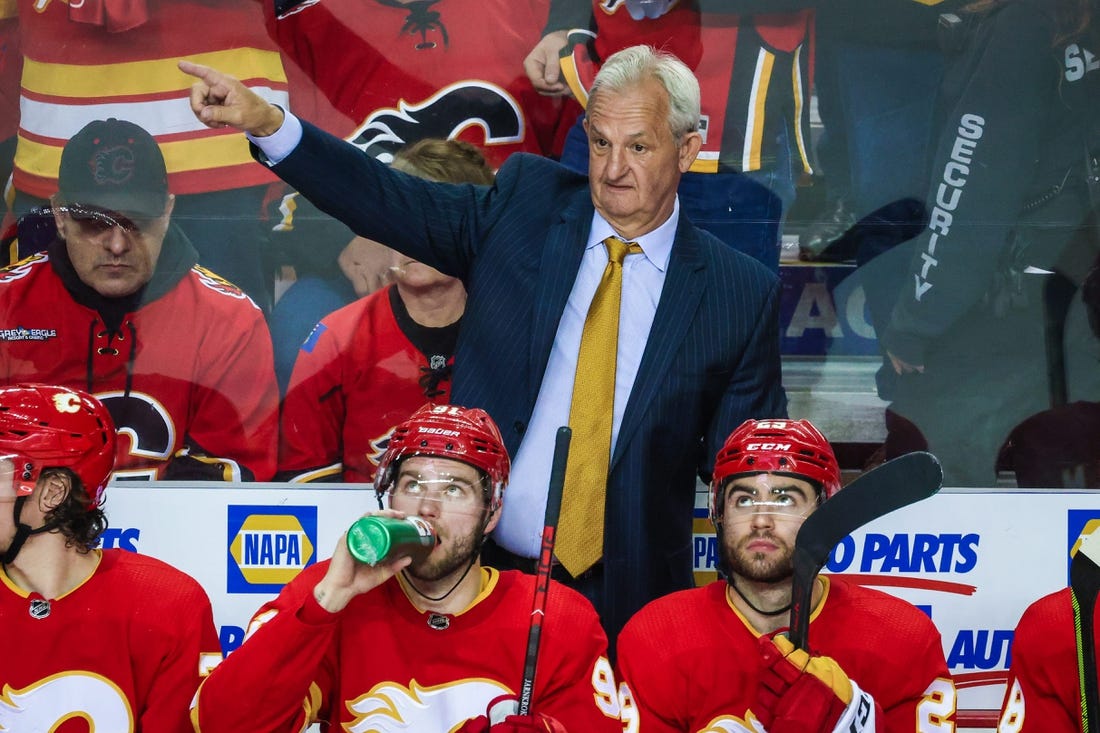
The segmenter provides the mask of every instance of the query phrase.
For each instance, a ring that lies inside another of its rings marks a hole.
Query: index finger
[[[211,85],[213,85],[218,79],[219,73],[211,67],[189,61],[185,59],[178,60],[178,68],[186,74],[199,78]]]

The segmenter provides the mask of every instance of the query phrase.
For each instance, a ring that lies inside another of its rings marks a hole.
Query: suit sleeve
[[[330,652],[337,627],[337,616],[322,609],[313,598],[312,590],[322,571],[310,569],[297,577],[276,599],[263,606],[253,617],[246,641],[212,672],[199,689],[192,707],[192,720],[196,733],[287,733],[304,731],[310,723],[324,719],[333,677]]]
[[[726,438],[740,423],[749,418],[763,419],[787,417],[787,398],[782,385],[779,330],[780,283],[773,276],[764,297],[752,305],[756,310],[743,309],[743,317],[755,325],[739,362],[733,372],[721,401],[714,413],[706,438],[704,457],[706,463],[702,475],[708,481],[714,457]]]
[[[278,439],[278,389],[274,373],[273,351],[268,329],[259,309],[242,307],[239,311],[248,315],[217,334],[216,344],[201,344],[197,348],[217,348],[217,356],[203,360],[207,367],[196,386],[197,400],[192,408],[186,438],[186,451],[169,461],[164,478],[170,480],[180,479],[269,481],[275,473]]]
[[[282,408],[279,457],[279,476],[287,480],[294,476],[304,480],[320,480],[322,473],[337,480],[342,476],[342,434],[346,407],[343,389],[342,358],[345,346],[330,323],[323,320],[298,353]],[[307,479],[307,474],[318,477]]]
[[[496,185],[492,187],[432,182],[393,170],[352,145],[302,120],[303,136],[293,151],[271,169],[324,212],[344,223],[356,234],[385,244],[446,274],[466,281],[479,247],[507,204],[501,185],[521,164],[512,160],[528,157],[522,154],[510,156],[498,173]],[[262,153],[253,146],[253,155],[263,161]]]
[[[220,645],[215,629],[210,601],[201,587],[191,578],[177,579],[173,573],[171,588],[164,589],[173,599],[172,617],[160,620],[164,625],[160,639],[150,637],[140,652],[149,657],[157,656],[157,664],[151,674],[143,708],[135,711],[138,730],[172,733],[192,733],[187,711],[201,680],[221,659]]]

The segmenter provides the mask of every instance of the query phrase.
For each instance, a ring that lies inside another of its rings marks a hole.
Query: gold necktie
[[[640,245],[609,236],[603,243],[607,247],[609,260],[588,311],[582,333],[569,420],[573,433],[568,461],[554,554],[572,576],[577,577],[600,559],[603,553],[605,496],[610,459],[619,315],[622,289],[622,265],[627,253],[642,253]]]

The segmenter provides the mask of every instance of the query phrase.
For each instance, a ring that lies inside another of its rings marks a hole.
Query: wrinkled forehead
[[[477,484],[480,479],[480,472],[473,466],[457,460],[433,456],[411,456],[402,460],[397,473],[397,480],[408,477],[424,480],[443,479],[464,481],[471,484]]]
[[[751,474],[738,474],[728,478],[724,487],[725,494],[739,491],[756,495],[761,497],[778,492],[793,493],[798,493],[810,498],[814,497],[817,492],[815,485],[810,482],[791,475],[769,472],[762,472]]]

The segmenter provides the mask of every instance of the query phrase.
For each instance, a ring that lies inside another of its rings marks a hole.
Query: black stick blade
[[[880,517],[934,495],[942,485],[943,473],[938,460],[928,452],[913,452],[893,459],[858,477],[818,508],[805,520],[796,538],[793,562],[791,625],[790,638],[795,647],[806,649],[814,579],[827,560],[833,548],[844,538],[860,527]]]

